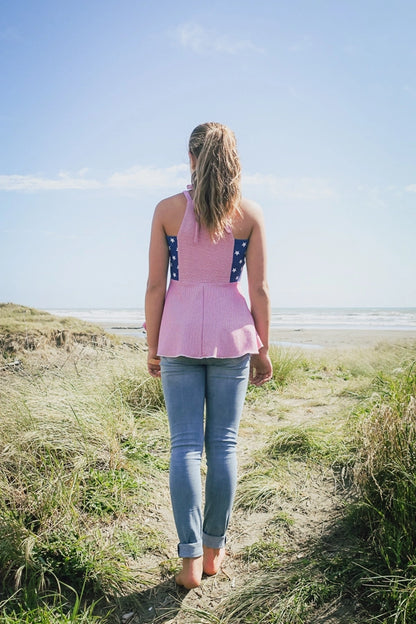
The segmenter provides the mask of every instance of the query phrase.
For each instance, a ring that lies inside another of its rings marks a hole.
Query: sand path
[[[284,486],[285,494],[272,504],[254,512],[245,511],[237,508],[234,512],[228,535],[227,556],[221,572],[214,577],[204,578],[200,588],[186,592],[176,587],[169,569],[169,560],[176,555],[176,536],[168,501],[167,481],[162,483],[155,504],[155,521],[169,538],[165,561],[161,561],[161,556],[150,558],[146,563],[151,569],[162,571],[162,580],[141,594],[143,609],[124,621],[133,624],[148,622],[170,624],[196,624],[208,621],[203,613],[218,614],[222,604],[255,576],[259,569],[257,561],[251,562],[241,556],[245,548],[261,540],[267,540],[268,527],[276,512],[291,519],[291,525],[283,527],[278,540],[283,546],[281,561],[283,571],[310,552],[311,544],[320,543],[320,547],[334,553],[343,538],[336,531],[337,524],[342,515],[345,493],[330,468],[316,468],[305,472],[305,464],[294,464],[290,470],[290,480]],[[332,420],[336,429],[341,414],[352,408],[352,399],[341,396],[344,382],[339,378],[335,380],[329,377],[318,380],[306,393],[302,386],[277,393],[274,401],[266,409],[246,406],[240,431],[239,450],[240,477],[250,470],[255,454],[266,444],[271,432],[282,426]],[[314,623],[338,624],[357,623],[353,604],[336,602],[315,615]]]

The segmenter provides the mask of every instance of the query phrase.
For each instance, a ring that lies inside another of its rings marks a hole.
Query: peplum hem
[[[159,336],[158,351],[159,356],[175,357],[184,356],[198,359],[211,357],[222,358],[239,357],[246,354],[256,354],[263,345],[255,329],[254,321],[238,282],[234,283],[199,283],[175,281],[170,282],[166,297]]]

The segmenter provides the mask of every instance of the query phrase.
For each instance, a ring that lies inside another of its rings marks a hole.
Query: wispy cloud
[[[115,172],[102,179],[88,176],[89,169],[83,169],[75,173],[61,172],[55,177],[48,177],[41,175],[0,175],[0,191],[35,193],[41,192],[83,191],[105,190],[105,191],[133,193],[141,191],[158,191],[163,192],[185,187],[190,178],[188,165],[183,163],[164,168],[138,165],[121,171]],[[311,200],[335,197],[336,194],[327,181],[315,178],[280,178],[272,174],[253,173],[244,175],[242,180],[244,188],[262,187],[270,196],[282,199]],[[412,185],[405,190],[416,191],[416,185]]]
[[[60,172],[57,177],[53,178],[40,175],[0,175],[0,191],[17,191],[31,193],[46,191],[56,191],[79,190],[84,191],[102,189],[127,190],[164,189],[185,186],[189,178],[187,174],[188,167],[185,163],[165,168],[136,166],[123,171],[113,173],[108,178],[101,180],[85,177],[89,169],[83,169],[76,173]]]
[[[81,173],[73,175],[66,172],[60,172],[56,178],[50,178],[34,175],[20,175],[16,174],[8,175],[0,175],[0,190],[7,191],[18,191],[29,192],[58,190],[83,190],[96,189],[100,187],[100,183],[96,180],[83,177]]]
[[[110,176],[105,186],[118,189],[134,189],[169,188],[176,185],[183,186],[187,184],[189,177],[187,174],[189,167],[184,164],[163,168],[137,166],[130,168],[125,171],[115,173]]]
[[[243,176],[242,182],[245,187],[262,187],[272,196],[281,199],[310,200],[334,198],[336,194],[327,181],[319,178],[283,178],[270,174],[255,173]]]
[[[416,184],[412,184],[407,186],[406,185],[405,190],[408,192],[416,193]]]
[[[189,22],[178,27],[175,33],[175,37],[183,47],[188,48],[199,54],[205,54],[218,53],[234,55],[244,52],[250,52],[263,53],[264,49],[256,45],[248,39],[236,39],[226,34],[221,34],[212,30],[204,28],[198,24],[193,22]]]

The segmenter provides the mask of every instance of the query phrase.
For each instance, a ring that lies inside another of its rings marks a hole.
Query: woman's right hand
[[[157,354],[157,350],[149,348],[147,362],[148,371],[151,376],[157,378],[161,378],[160,363],[160,358]]]
[[[266,382],[271,380],[273,375],[273,369],[269,354],[266,350],[260,349],[259,353],[251,355],[250,362],[250,374],[249,379],[250,383],[256,386],[261,386]]]

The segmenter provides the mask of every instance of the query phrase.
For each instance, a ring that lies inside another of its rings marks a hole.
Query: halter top
[[[234,239],[231,229],[227,229],[223,237],[214,242],[205,228],[199,226],[195,216],[193,201],[188,191],[184,191],[187,202],[185,213],[177,236],[167,236],[166,241],[169,249],[170,269],[170,281],[165,300],[159,335],[158,355],[172,357],[183,356],[195,358],[229,358],[251,353],[257,353],[262,344],[255,327],[254,321],[239,283],[250,239]]]

